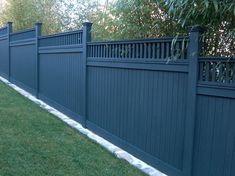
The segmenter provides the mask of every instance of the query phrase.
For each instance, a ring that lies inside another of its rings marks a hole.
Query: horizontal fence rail
[[[170,60],[183,59],[187,59],[187,52],[188,38],[186,37],[181,37],[177,38],[170,38],[152,39],[144,40],[122,41],[100,42],[94,42],[88,43],[88,57],[92,58],[96,57],[97,58],[120,58],[127,59],[132,58],[139,59],[137,58],[155,59]]]
[[[220,176],[235,175],[235,117],[235,60],[231,58],[200,56],[202,28],[198,26],[191,29],[189,36],[134,40],[91,42],[91,23],[84,23],[82,30],[41,36],[41,23],[36,23],[34,28],[12,32],[12,25],[10,21],[6,27],[0,29],[0,75],[66,114],[84,126],[167,174],[177,176],[198,176],[207,175]]]

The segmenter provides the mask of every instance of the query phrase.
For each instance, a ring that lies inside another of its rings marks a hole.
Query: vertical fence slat
[[[97,45],[97,56],[100,57],[100,45]]]
[[[148,43],[148,58],[153,58],[152,45],[152,43]]]
[[[225,78],[226,77],[225,81],[227,82],[225,83],[229,83],[230,77],[229,73],[230,69],[230,65],[227,61],[226,64],[226,74]]]
[[[118,58],[120,58],[121,46],[122,45],[118,44]]]
[[[106,57],[106,45],[103,45],[103,57]]]
[[[102,46],[103,45],[99,45],[100,57],[102,58],[103,51]]]
[[[139,58],[140,46],[137,42],[136,47],[136,51],[135,49],[136,57],[137,58]]]
[[[125,52],[123,53],[125,53],[124,57],[127,58],[128,58],[128,44],[125,44]]]
[[[115,55],[116,53],[115,48],[115,44],[113,44],[112,47],[112,57],[115,58],[116,56]]]
[[[234,85],[235,83],[235,61],[233,64],[233,81],[232,81]]]
[[[203,62],[199,62],[199,80],[202,81],[203,81]]]
[[[153,55],[152,53],[152,58],[155,59],[156,57],[156,44],[154,42],[152,45],[152,51]]]
[[[133,44],[132,47],[132,56],[130,57],[135,58],[136,56],[135,57],[136,50],[135,52],[136,44]]]
[[[205,81],[209,81],[210,70],[209,67],[209,62],[206,62],[205,73]]]
[[[116,59],[118,57],[117,53],[118,55],[118,48],[117,50],[118,46],[118,44],[117,46],[115,43],[114,48],[115,52],[114,50],[115,54],[114,53]]]
[[[125,55],[124,51],[125,53],[125,48],[124,44],[121,44],[121,53],[120,54],[121,58],[125,58],[124,53]]]
[[[140,57],[138,58],[143,58],[143,47],[144,47],[142,43],[140,43]]]
[[[147,43],[145,43],[143,44],[144,48],[144,54],[143,58],[147,58]]]
[[[112,47],[112,57],[115,58],[115,44],[113,44]]]
[[[95,57],[95,46],[93,44],[92,49],[92,57]]]
[[[128,58],[131,58],[131,53],[132,49],[131,51],[132,47],[131,48],[132,44],[129,44],[128,47],[128,51],[127,55],[128,53]]]
[[[109,57],[108,52],[109,52],[108,49],[108,45],[105,45],[105,49],[106,53],[105,51],[105,57]]]
[[[214,61],[212,64],[212,81],[215,82],[216,80],[216,63]]]
[[[165,43],[163,42],[161,42],[161,59],[165,59],[165,45],[164,47]]]
[[[113,55],[113,44],[111,44],[110,47],[110,56],[112,59]]]
[[[170,59],[170,53],[169,49],[170,47],[170,43],[168,41],[165,45],[166,54],[165,57],[166,59]]]
[[[188,42],[186,40],[184,43],[184,59],[187,59],[187,48]]]
[[[221,63],[223,62],[219,63],[219,82],[223,82],[223,63]]]
[[[161,55],[160,54],[160,43],[158,41],[157,46],[157,59],[160,59]]]
[[[125,53],[126,51],[125,46],[126,48],[125,44],[122,44],[122,58],[125,58]]]
[[[180,59],[181,50],[180,49],[180,43],[178,42],[176,42],[176,59]]]
[[[101,57],[103,58],[105,53],[104,45],[103,44],[101,45],[100,46]]]

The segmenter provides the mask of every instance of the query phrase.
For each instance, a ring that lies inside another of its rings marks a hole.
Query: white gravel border
[[[71,127],[77,130],[88,137],[89,138],[102,146],[112,153],[117,157],[125,160],[132,165],[150,176],[166,176],[166,175],[149,165],[137,158],[125,151],[118,147],[101,137],[95,134],[89,130],[82,127],[83,126],[79,123],[70,118],[59,111],[48,105],[42,101],[38,99],[31,94],[6,80],[6,79],[0,76],[0,80],[6,84],[11,87],[22,95],[29,99],[35,103],[42,108],[46,110],[60,119],[66,123]]]

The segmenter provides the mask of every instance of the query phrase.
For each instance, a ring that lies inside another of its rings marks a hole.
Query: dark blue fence
[[[10,23],[8,23],[7,27],[1,28],[0,29],[0,58],[1,56],[0,63],[0,70],[1,76],[6,77],[4,78],[9,78],[9,67],[10,69],[9,63],[10,65],[9,55],[10,51],[9,50],[9,35],[12,30],[12,24]]]
[[[15,83],[32,93],[35,94],[36,90],[36,53],[36,37],[35,28],[31,29],[30,29],[9,34],[10,40],[10,74],[10,78],[11,82]]]
[[[85,80],[84,75],[84,50],[82,44],[82,38],[83,30],[75,31],[74,32],[52,35],[39,38],[39,97],[43,100],[54,105],[80,122],[82,122],[84,115],[85,111],[84,98],[84,85]]]
[[[11,32],[12,24],[8,23],[7,27],[0,29],[0,74],[11,81],[83,124],[84,127],[88,128],[169,175],[188,176],[198,176],[207,175],[220,176],[235,175],[235,82],[235,61],[229,58],[203,57],[199,56],[201,48],[201,39],[202,29],[198,27],[192,29],[189,36],[180,37],[124,41],[96,42],[91,42],[91,23],[85,23],[82,30],[46,36],[41,36],[41,23],[36,24],[34,28],[13,33]]]

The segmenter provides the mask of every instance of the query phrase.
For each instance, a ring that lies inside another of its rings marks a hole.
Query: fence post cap
[[[190,27],[190,32],[195,32],[204,33],[205,32],[205,28],[199,25],[195,25],[195,26]]]
[[[36,26],[39,25],[37,26],[42,25],[42,22],[36,22],[35,24]]]
[[[8,33],[12,33],[12,32],[13,24],[12,26],[13,22],[9,21],[7,23]]]
[[[93,23],[89,22],[85,22],[81,24],[83,24],[83,26],[86,26],[91,27]]]
[[[34,27],[36,31],[36,36],[41,36],[42,30],[42,23],[40,22],[36,22],[35,25],[35,27]]]

